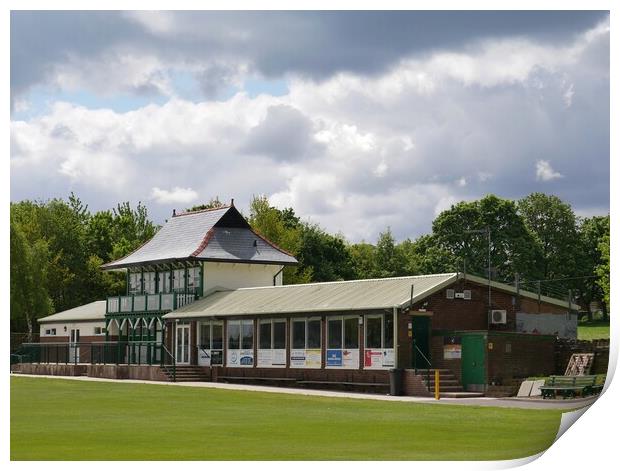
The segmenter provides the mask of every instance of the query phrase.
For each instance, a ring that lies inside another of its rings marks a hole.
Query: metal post
[[[398,311],[396,307],[393,307],[393,337],[394,359],[394,368],[398,368],[398,315]]]
[[[490,319],[492,306],[491,301],[491,233],[490,226],[486,227],[488,242],[488,306],[487,327],[488,331]]]
[[[435,399],[438,400],[440,399],[440,376],[439,371],[437,368],[435,371],[435,380],[434,391]]]

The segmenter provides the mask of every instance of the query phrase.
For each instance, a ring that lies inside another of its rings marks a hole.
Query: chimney
[[[172,213],[172,217],[175,217],[176,215],[176,209],[173,209]]]
[[[231,201],[230,206],[233,207],[234,207],[234,198],[231,198]]]

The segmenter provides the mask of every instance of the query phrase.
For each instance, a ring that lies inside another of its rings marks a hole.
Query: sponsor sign
[[[443,346],[443,358],[447,360],[456,359],[461,359],[462,348],[460,344],[448,344]]]
[[[259,349],[257,355],[258,357],[257,362],[257,366],[261,367],[265,367],[286,366],[286,349]]]
[[[343,364],[343,354],[342,350],[338,349],[328,349],[327,352],[326,365],[329,366],[342,366]]]
[[[383,368],[394,367],[394,349],[366,349],[364,355],[364,367],[369,369],[374,368]]]
[[[292,349],[291,352],[290,363],[290,367],[295,368],[321,368],[321,349]]]
[[[236,349],[232,350],[227,350],[227,366],[235,367],[236,366],[252,366],[254,363],[254,357],[253,350],[247,349],[243,350]]]

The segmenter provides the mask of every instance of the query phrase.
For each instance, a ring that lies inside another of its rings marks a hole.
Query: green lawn
[[[583,321],[578,324],[578,338],[581,340],[606,339],[610,338],[610,332],[609,321],[599,320],[593,320],[593,322]]]
[[[561,410],[527,410],[421,404],[299,396],[294,395],[141,384],[93,382],[39,378],[11,377],[11,460],[364,460],[489,460],[518,458],[538,453],[550,445],[558,430]]]

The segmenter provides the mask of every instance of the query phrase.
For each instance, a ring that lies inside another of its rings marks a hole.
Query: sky
[[[474,200],[491,193],[515,200],[536,191],[554,194],[571,204],[579,216],[603,215],[609,213],[610,113],[609,13],[584,11],[424,12],[129,12],[12,11],[11,16],[11,125],[10,135],[11,201],[65,197],[74,191],[93,211],[112,208],[120,201],[145,202],[153,219],[160,224],[173,213],[216,197],[227,203],[230,199],[246,214],[253,195],[266,195],[275,207],[293,207],[298,215],[352,241],[373,241],[388,225],[398,241],[430,232],[433,218],[456,202]]]

